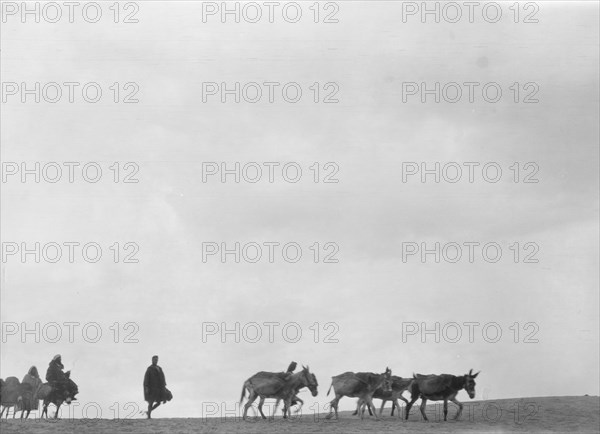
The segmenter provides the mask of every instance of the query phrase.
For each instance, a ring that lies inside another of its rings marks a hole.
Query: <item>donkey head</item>
[[[305,381],[306,387],[308,387],[313,397],[317,396],[318,392],[318,383],[316,378],[314,374],[309,372],[309,368],[310,367],[302,365],[303,369],[302,373]]]
[[[474,379],[477,377],[480,372],[480,371],[475,374],[472,373],[472,369],[470,369],[469,373],[464,376],[465,380],[465,385],[464,387],[468,394],[471,399],[475,398],[475,387],[476,383]]]

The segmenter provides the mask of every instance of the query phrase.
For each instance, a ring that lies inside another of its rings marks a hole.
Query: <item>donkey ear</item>
[[[472,376],[472,370],[471,368],[468,374],[470,376]]]
[[[476,378],[481,371],[478,371],[476,374],[472,375],[472,378]]]

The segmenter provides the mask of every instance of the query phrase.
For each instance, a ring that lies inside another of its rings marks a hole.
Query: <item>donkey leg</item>
[[[360,398],[357,401],[357,405],[356,409],[352,414],[353,416],[358,415],[359,411],[361,411],[362,407],[362,402]]]
[[[369,412],[370,416],[374,416],[377,420],[379,417],[377,414],[377,412],[372,400],[372,397],[368,397],[368,407],[370,411]]]
[[[392,409],[392,417],[393,415],[394,408],[398,409],[397,410],[397,415],[400,419],[401,417],[401,411],[400,406],[398,402],[397,398],[393,400]]]
[[[366,402],[364,399],[360,398],[357,403],[358,407],[357,406],[357,411],[356,413],[360,412],[360,417],[363,419],[366,406]]]
[[[286,400],[283,400],[283,404],[282,413],[284,419],[287,419],[289,410],[289,408],[286,403]]]
[[[337,421],[338,419],[338,405],[339,401],[341,398],[341,396],[336,395],[335,408],[335,417]]]
[[[411,408],[418,398],[418,396],[412,396],[411,399],[411,401],[407,403],[405,410],[405,420],[408,420],[409,413]]]
[[[447,421],[448,403],[448,399],[444,399],[443,407],[444,421]]]
[[[259,402],[258,406],[259,412],[260,413],[262,418],[265,419],[267,419],[263,412],[263,406],[265,399],[265,398],[261,396]]]
[[[382,402],[379,413],[380,417],[383,413],[384,407],[387,401],[388,400],[382,400]],[[393,414],[394,408],[394,404],[392,404],[392,416]]]
[[[335,410],[335,416],[336,420],[338,417],[338,413],[337,409],[338,403],[341,397],[337,395],[336,396],[330,403],[330,412],[326,417],[326,419],[330,419],[333,415],[333,414]]]
[[[248,400],[244,406],[243,419],[244,421],[246,418],[248,409],[252,406],[252,403],[256,400],[257,396],[255,392],[252,389],[249,393]],[[261,411],[260,409],[261,413],[262,415],[262,409]],[[263,417],[264,419],[264,414]]]
[[[291,413],[291,403],[292,397],[290,397],[283,400],[283,406],[284,404],[283,410],[284,418],[288,418],[289,415],[290,420],[292,416]]]
[[[460,402],[455,398],[454,397],[451,401],[456,404],[459,408],[454,420],[458,420],[462,413],[463,409],[463,404]]]
[[[426,422],[428,419],[425,412],[427,399],[423,397],[422,396],[421,401],[420,410],[423,417]]]
[[[299,398],[297,396],[293,398],[298,402],[299,405],[298,408],[295,412],[295,413],[299,413],[303,407],[304,401]]]
[[[369,408],[368,401],[365,399],[364,398],[361,402],[361,418],[363,418],[365,413],[365,410],[367,410],[370,416],[372,416],[372,412],[370,406]]]
[[[272,417],[274,420],[276,413],[276,411],[278,407],[281,400],[280,398],[276,398],[276,402],[274,407],[273,410]],[[283,417],[285,418],[285,401],[284,403],[284,407],[283,409],[284,413]]]
[[[370,407],[368,398],[365,398],[364,401],[362,410],[360,416],[362,421],[363,418],[364,420],[364,415],[365,407],[364,408],[365,404],[368,409],[369,407],[369,412],[370,410],[369,406]]]

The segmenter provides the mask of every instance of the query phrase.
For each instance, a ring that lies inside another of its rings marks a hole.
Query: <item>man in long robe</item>
[[[147,369],[144,378],[144,398],[148,403],[147,418],[151,419],[151,414],[161,403],[166,403],[167,399],[166,383],[165,376],[162,369],[158,364],[158,356],[152,356],[152,364]]]
[[[29,409],[25,404],[25,410],[38,410],[39,406],[39,400],[37,397],[38,392],[43,383],[39,376],[37,368],[34,366],[32,366],[22,380],[22,384],[27,384],[31,385],[32,395]]]
[[[65,385],[66,381],[66,377],[64,371],[63,373],[64,366],[62,363],[61,355],[57,353],[53,358],[49,364],[46,374],[46,380],[49,384],[53,390],[61,390]]]

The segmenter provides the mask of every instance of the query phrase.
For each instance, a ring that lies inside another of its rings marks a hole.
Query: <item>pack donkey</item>
[[[13,409],[13,418],[15,418],[17,411],[21,409],[21,414],[20,418],[22,419],[26,410],[27,414],[26,419],[29,415],[33,402],[34,396],[34,392],[31,385],[27,383],[20,383],[17,377],[7,377],[6,381],[0,379],[0,405],[2,408],[0,411],[0,419],[5,411],[6,411],[6,418],[8,418],[11,406]]]
[[[380,408],[379,415],[381,416],[385,405],[387,401],[392,401],[392,406],[391,415],[394,416],[394,411],[396,408],[398,417],[401,417],[401,412],[398,400],[399,399],[408,404],[408,400],[403,397],[401,394],[409,388],[414,378],[404,378],[397,376],[391,376],[391,391],[384,391],[381,387],[375,390],[373,397],[375,399],[381,399],[382,403]],[[356,415],[360,411],[364,412],[366,406],[366,402],[360,399],[357,401],[357,408],[353,414]],[[373,414],[370,407],[367,407],[370,415],[372,416]]]
[[[332,388],[334,389],[335,397],[330,404],[330,413],[325,417],[328,419],[332,417],[334,410],[336,419],[338,418],[338,405],[339,401],[343,396],[354,397],[358,397],[360,401],[364,401],[372,410],[376,418],[378,417],[373,406],[372,398],[375,391],[379,388],[386,392],[391,391],[391,371],[387,366],[385,372],[381,374],[377,374],[368,372],[362,372],[356,373],[352,372],[348,372],[332,377],[332,383],[327,394],[328,396]],[[365,415],[363,411],[361,418]]]
[[[461,376],[456,376],[448,374],[434,375],[427,375],[413,374],[413,380],[410,386],[411,400],[406,406],[405,415],[405,419],[408,419],[410,409],[417,399],[421,398],[420,410],[424,420],[428,420],[425,411],[427,400],[437,401],[442,400],[444,401],[443,409],[445,422],[447,420],[448,404],[449,400],[456,404],[459,408],[454,420],[459,419],[463,409],[463,404],[456,399],[458,392],[464,388],[472,400],[475,396],[475,379],[479,373],[473,374],[471,369],[468,374]]]
[[[79,393],[78,387],[74,381],[70,379],[70,371],[66,371],[64,381],[53,386],[49,383],[44,383],[40,388],[38,392],[38,398],[43,400],[43,407],[41,417],[46,416],[48,419],[48,405],[51,403],[56,406],[56,412],[54,416],[55,420],[58,416],[60,406],[65,402],[69,404],[78,398],[74,397]]]
[[[300,400],[296,395],[302,388],[307,387],[311,392],[313,397],[318,395],[318,383],[314,374],[310,373],[308,366],[303,366],[301,371],[297,373],[285,372],[287,373],[277,373],[261,371],[246,380],[243,386],[240,403],[244,401],[246,389],[249,393],[248,400],[244,406],[243,418],[245,421],[248,410],[257,397],[260,397],[258,408],[262,418],[266,419],[262,409],[265,398],[275,398],[276,402],[273,414],[274,414],[281,400],[284,400],[283,415],[285,419],[290,412],[291,406]]]

